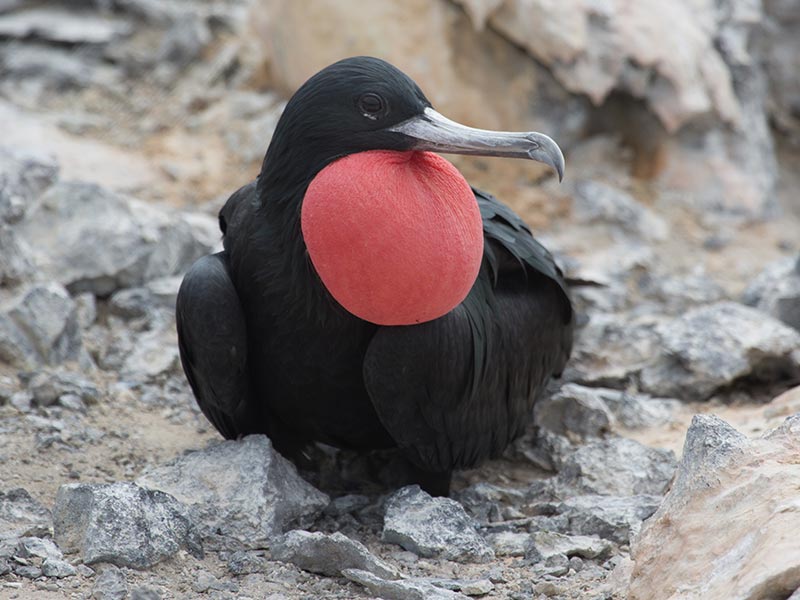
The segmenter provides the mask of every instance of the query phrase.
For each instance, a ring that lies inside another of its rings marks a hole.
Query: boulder
[[[800,509],[797,492],[800,487],[800,466],[796,458],[800,452],[800,415],[791,416],[779,427],[760,438],[749,439],[715,416],[697,414],[689,428],[674,485],[655,514],[647,520],[632,545],[631,556],[634,561],[628,597],[632,600],[692,598],[728,598],[732,599],[787,598],[800,587],[800,561],[796,533],[800,527]]]
[[[301,478],[293,465],[274,450],[268,438],[263,435],[250,435],[239,441],[226,441],[202,450],[189,452],[166,464],[149,469],[137,479],[138,485],[170,494],[189,507],[193,519],[205,538],[231,538],[247,548],[266,548],[294,525],[312,521],[329,503],[329,498]]]

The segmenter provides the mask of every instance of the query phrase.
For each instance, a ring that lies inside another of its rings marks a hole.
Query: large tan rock
[[[385,59],[399,67],[417,81],[436,107],[451,118],[486,128],[541,128],[560,119],[547,119],[530,108],[538,102],[542,111],[568,108],[558,104],[570,101],[570,95],[553,82],[546,69],[538,65],[524,52],[496,33],[487,31],[476,34],[466,14],[453,3],[441,0],[387,0],[372,2],[360,2],[353,0],[258,0],[253,7],[251,23],[256,41],[265,46],[273,82],[286,93],[292,92],[318,70],[341,58],[365,54]],[[554,96],[544,102],[544,92]]]
[[[647,521],[632,545],[629,598],[633,600],[701,599],[706,600],[754,600],[768,598],[786,598],[800,587],[800,459],[800,413],[789,418],[779,427],[761,438],[749,439],[715,416],[696,415],[687,433],[684,452],[673,487],[656,513]]]
[[[596,104],[601,104],[613,90],[623,90],[638,98],[644,98],[669,130],[674,130],[693,117],[714,112],[726,122],[739,123],[740,109],[726,62],[715,46],[717,18],[714,0],[682,0],[670,2],[659,0],[613,0],[606,2],[581,0],[456,0],[467,9],[477,27],[482,28],[486,22],[551,69],[558,80],[570,91],[586,95]]]

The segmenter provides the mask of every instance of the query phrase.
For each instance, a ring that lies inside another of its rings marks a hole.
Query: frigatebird
[[[219,213],[224,251],[199,259],[184,277],[177,300],[177,323],[182,366],[202,412],[225,438],[265,432],[279,452],[292,458],[312,441],[355,450],[399,448],[415,468],[417,481],[432,494],[447,495],[453,469],[468,468],[499,454],[523,431],[548,381],[561,373],[572,347],[573,313],[565,282],[550,253],[534,239],[522,219],[491,195],[471,187],[457,169],[437,152],[533,159],[551,166],[561,179],[565,161],[557,144],[544,134],[486,131],[457,124],[437,112],[413,80],[389,63],[369,56],[339,60],[310,78],[290,99],[277,125],[257,179],[232,194]]]

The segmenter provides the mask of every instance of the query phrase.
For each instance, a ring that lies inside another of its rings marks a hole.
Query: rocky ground
[[[800,167],[797,72],[799,14],[793,2],[723,2],[684,20],[685,3],[639,2],[651,12],[581,13],[589,24],[584,31],[559,11],[525,13],[522,2],[411,2],[417,18],[403,23],[414,48],[378,42],[395,39],[401,3],[376,3],[344,20],[349,3],[280,2],[263,0],[0,2],[0,598],[466,598],[795,598],[800,587],[800,551],[797,546],[800,437]],[[560,186],[536,166],[493,160],[457,160],[467,177],[506,200],[524,215],[572,278],[580,325],[573,359],[562,381],[536,408],[534,425],[501,459],[456,476],[451,499],[432,498],[417,488],[392,486],[392,456],[360,457],[320,447],[302,473],[274,452],[264,436],[224,443],[195,407],[179,365],[172,308],[182,272],[220,244],[214,215],[229,193],[255,176],[288,88],[336,56],[377,49],[413,73],[444,113],[483,126],[529,126],[551,132],[567,149],[567,180]],[[683,33],[655,32],[648,50],[632,34],[656,18],[674,18]],[[508,93],[494,105],[486,91],[499,77]],[[325,36],[329,22],[350,35]]]

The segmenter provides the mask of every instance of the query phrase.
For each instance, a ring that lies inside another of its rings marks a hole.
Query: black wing
[[[176,312],[180,355],[183,368],[201,410],[223,436],[231,440],[246,431],[246,412],[251,404],[247,368],[247,341],[245,320],[237,294],[229,275],[224,251],[214,255],[204,257],[195,262],[184,278],[177,297]]]
[[[383,425],[418,466],[433,471],[445,472],[453,468],[467,468],[484,459],[498,456],[513,439],[520,435],[531,417],[533,405],[551,377],[561,373],[572,348],[572,308],[561,273],[548,251],[537,242],[519,217],[491,196],[475,190],[483,218],[485,242],[484,260],[480,274],[466,301],[442,318],[416,326],[379,328],[367,352],[364,367],[365,384]]]

